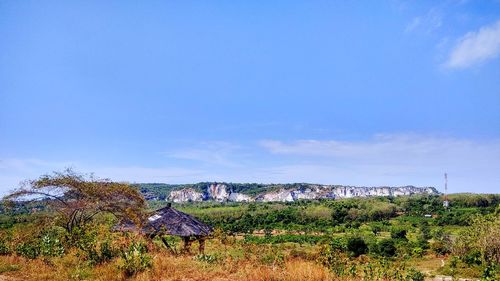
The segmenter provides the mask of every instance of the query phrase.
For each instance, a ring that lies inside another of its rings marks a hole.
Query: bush
[[[203,254],[202,254],[195,256],[195,258],[194,259],[198,261],[205,262],[211,264],[218,262],[219,259],[220,258],[215,255]]]
[[[72,242],[74,246],[81,250],[84,259],[88,260],[92,265],[100,264],[108,261],[115,257],[119,254],[119,251],[112,248],[111,241],[111,236],[108,232],[99,236],[96,229],[91,229],[89,230],[78,230],[77,233],[73,233],[72,238]]]
[[[28,241],[18,244],[15,249],[16,254],[28,258],[33,259],[37,258],[40,254],[40,245],[38,241],[32,240],[33,241]]]
[[[121,256],[122,260],[122,264],[120,265],[120,269],[123,270],[126,276],[132,276],[149,268],[152,266],[152,260],[151,256],[147,254],[147,249],[145,245],[141,243],[132,242],[128,249],[123,251]]]
[[[420,247],[415,247],[412,252],[413,255],[417,257],[422,257],[424,253],[424,249],[423,249]]]
[[[57,232],[53,231],[49,231],[43,235],[40,245],[40,255],[50,257],[61,256],[64,254],[65,250]]]
[[[349,238],[347,242],[347,249],[349,252],[351,256],[357,257],[363,254],[367,253],[368,248],[367,245],[363,239],[359,237],[352,237],[354,238]]]
[[[406,236],[407,232],[406,229],[402,228],[395,227],[391,229],[391,238],[396,239],[402,239],[407,240]]]
[[[417,270],[412,268],[413,269],[410,269],[406,277],[407,280],[416,281],[424,281],[425,279],[425,274]]]
[[[371,229],[374,235],[378,235],[382,230],[382,226],[378,224],[373,224],[371,227]]]
[[[0,255],[8,255],[12,253],[12,252],[8,244],[5,240],[0,240]]]
[[[381,256],[386,257],[393,257],[396,253],[396,249],[395,244],[393,239],[385,239],[381,241],[380,241],[378,245],[378,251]]]

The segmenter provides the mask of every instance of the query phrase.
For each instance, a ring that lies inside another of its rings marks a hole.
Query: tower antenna
[[[444,197],[443,206],[446,210],[449,207],[448,194],[447,190],[448,186],[448,178],[447,173],[444,173],[445,185],[445,192]]]

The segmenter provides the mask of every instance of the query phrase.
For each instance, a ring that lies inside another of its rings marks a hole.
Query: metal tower
[[[443,205],[444,208],[448,208],[449,207],[449,203],[447,194],[447,190],[448,180],[447,173],[444,174],[445,182],[445,191]]]

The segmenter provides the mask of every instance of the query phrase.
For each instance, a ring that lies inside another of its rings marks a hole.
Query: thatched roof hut
[[[147,234],[160,233],[184,237],[192,237],[207,236],[214,232],[212,228],[190,215],[182,212],[173,208],[169,204],[165,207],[157,210],[148,217],[143,229]]]
[[[163,235],[171,235],[183,237],[201,237],[210,235],[213,231],[212,227],[207,225],[190,215],[173,208],[170,203],[168,205],[149,214],[146,221],[144,221],[141,228],[138,228],[135,224],[130,221],[123,222],[115,227],[116,230],[123,231],[128,231],[141,232],[150,236]]]
[[[151,238],[159,236],[167,248],[169,248],[172,252],[176,252],[163,236],[164,235],[171,235],[183,237],[184,242],[184,251],[189,252],[189,248],[192,241],[195,240],[199,241],[199,252],[203,253],[204,249],[205,239],[213,232],[212,228],[190,215],[182,212],[171,207],[170,203],[165,207],[157,210],[149,215],[141,228],[139,228],[131,222],[125,222],[115,227],[116,230],[123,231],[138,231],[148,235]]]

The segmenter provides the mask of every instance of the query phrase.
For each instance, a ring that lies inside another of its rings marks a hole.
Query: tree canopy
[[[24,182],[19,189],[4,197],[4,200],[11,201],[31,202],[35,201],[44,203],[48,209],[58,213],[64,228],[70,232],[76,227],[82,227],[93,220],[98,214],[105,213],[111,214],[121,220],[124,219],[140,222],[142,217],[143,210],[146,206],[146,202],[138,190],[131,188],[129,184],[114,182],[108,179],[104,179],[96,178],[93,174],[88,175],[76,173],[70,169],[60,172],[55,172],[50,175],[44,175],[37,179]]]

